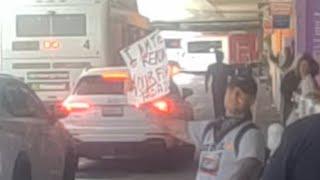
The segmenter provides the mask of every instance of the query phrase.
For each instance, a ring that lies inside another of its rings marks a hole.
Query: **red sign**
[[[258,51],[258,39],[256,34],[252,33],[248,34],[237,34],[231,35],[229,39],[230,53],[230,64],[238,64],[249,63],[257,61],[259,56]]]

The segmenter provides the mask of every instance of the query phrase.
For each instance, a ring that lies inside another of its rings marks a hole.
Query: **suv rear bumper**
[[[157,155],[165,154],[167,150],[164,140],[149,140],[142,142],[79,142],[76,147],[76,150],[79,156],[79,157],[83,157],[93,159],[131,159],[136,158],[147,157]]]
[[[79,157],[81,157],[98,160],[103,159],[132,159],[147,158],[166,157],[170,156],[170,154],[174,153],[176,158],[177,156],[186,157],[193,159],[195,149],[193,145],[187,144],[183,144],[177,145],[173,147],[168,148],[163,140],[159,139],[152,139],[154,140],[149,140],[141,142],[78,142],[76,146],[76,150]]]

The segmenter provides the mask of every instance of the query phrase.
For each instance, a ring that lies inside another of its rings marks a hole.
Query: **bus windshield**
[[[16,20],[17,28],[16,33],[18,37],[46,37],[51,36],[55,37],[60,36],[86,36],[86,14],[56,14],[54,15],[17,15]]]

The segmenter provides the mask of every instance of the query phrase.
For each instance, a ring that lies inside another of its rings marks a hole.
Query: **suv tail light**
[[[153,107],[162,112],[169,112],[169,105],[167,101],[161,100],[159,101],[157,101],[153,103],[152,104]]]
[[[124,72],[118,71],[120,72],[107,72],[102,75],[103,78],[107,80],[111,80],[118,81],[128,80],[130,76],[129,76],[128,72]]]
[[[165,98],[167,99],[156,100],[158,101],[153,102],[150,104],[151,108],[151,110],[155,113],[165,114],[169,114],[173,113],[176,109],[175,108],[174,102],[172,100]]]
[[[63,106],[67,112],[81,111],[85,111],[89,109],[90,109],[91,105],[89,103],[81,102],[72,102],[70,103],[64,103]]]

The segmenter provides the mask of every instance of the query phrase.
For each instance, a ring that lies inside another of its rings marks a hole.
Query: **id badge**
[[[200,162],[199,166],[196,180],[215,180],[219,170],[220,166],[220,162],[221,156],[223,151],[214,151],[212,152],[208,151],[204,151],[203,153],[202,151],[200,158]]]

